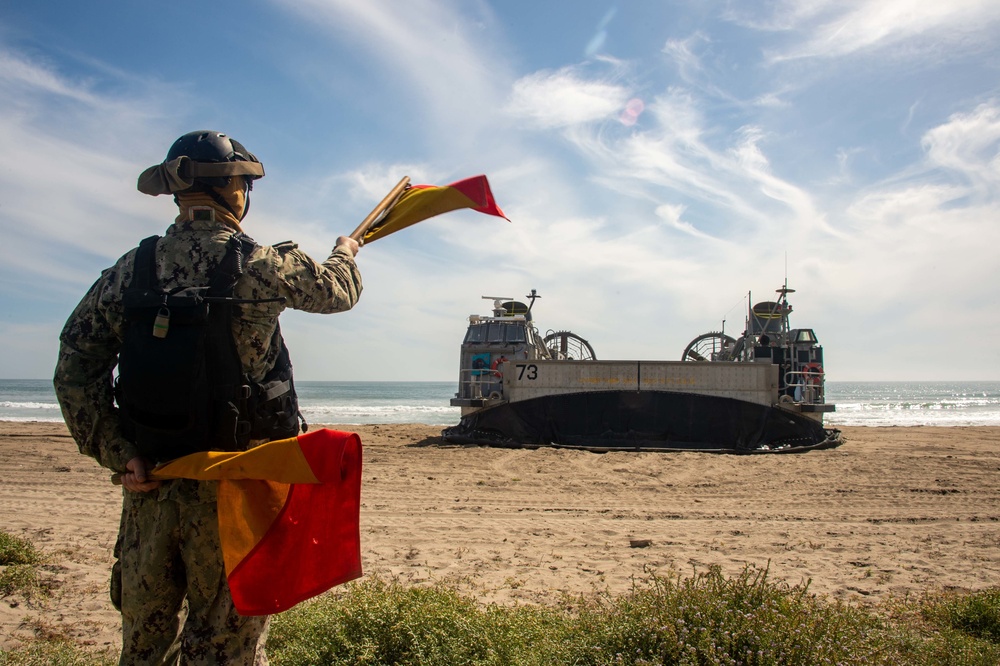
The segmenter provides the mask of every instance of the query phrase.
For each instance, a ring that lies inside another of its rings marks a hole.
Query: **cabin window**
[[[479,324],[472,324],[468,327],[464,341],[467,344],[508,343],[524,343],[526,339],[524,325],[513,325],[501,322],[490,322]]]
[[[525,341],[524,328],[518,325],[507,325],[506,340],[509,343],[522,343]]]
[[[486,330],[486,326],[482,324],[470,325],[465,338],[465,343],[481,343],[484,339]]]
[[[504,342],[504,326],[497,322],[492,322],[489,324],[488,341],[490,343],[500,343]]]
[[[803,329],[798,331],[796,342],[799,343],[816,343],[816,337],[811,329]]]

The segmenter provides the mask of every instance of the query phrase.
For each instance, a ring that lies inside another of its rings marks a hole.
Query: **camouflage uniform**
[[[150,493],[124,492],[122,520],[115,556],[119,558],[112,581],[112,596],[123,614],[122,664],[219,663],[267,664],[263,649],[268,623],[267,617],[240,617],[233,608],[221,556],[215,503],[216,483],[181,480],[164,483]],[[70,316],[60,336],[61,346],[54,381],[63,416],[81,451],[113,470],[124,473],[126,463],[139,453],[122,436],[112,393],[112,373],[123,336],[122,294],[132,279],[136,250],[131,250],[102,274]],[[235,288],[234,297],[244,299],[285,297],[285,303],[240,304],[240,317],[233,322],[234,339],[245,370],[258,382],[274,362],[279,350],[270,345],[279,314],[286,307],[317,313],[348,311],[357,302],[363,285],[351,251],[337,247],[323,264],[311,259],[290,242],[271,247],[258,247],[246,262],[244,275]],[[196,221],[183,212],[157,245],[156,264],[161,287],[200,286],[223,257],[227,241],[235,230],[203,207]]]

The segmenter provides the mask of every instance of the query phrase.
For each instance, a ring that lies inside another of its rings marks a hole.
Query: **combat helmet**
[[[208,130],[200,130],[184,134],[173,143],[164,161],[143,171],[138,180],[137,189],[147,195],[174,194],[177,202],[177,193],[204,192],[242,221],[249,210],[249,194],[253,181],[264,176],[263,164],[241,144],[224,133]],[[231,177],[236,175],[245,176],[247,195],[242,213],[238,213],[221,197],[216,189],[225,187],[230,183]]]
[[[194,185],[201,184],[212,187],[224,187],[228,184],[230,175],[246,175],[250,181],[264,176],[263,168],[258,159],[240,143],[223,133],[205,130],[186,133],[174,142],[168,152],[165,162],[169,162],[185,157],[195,164],[192,174]],[[221,174],[214,177],[214,173]],[[219,166],[206,166],[210,164]]]
[[[252,189],[252,181],[264,176],[263,164],[240,143],[223,133],[207,130],[186,133],[176,140],[171,147],[164,162],[148,168],[140,174],[137,185],[139,191],[152,196],[190,192],[205,192],[227,208],[231,208],[221,198],[215,188],[225,187],[235,175],[246,176],[247,190]],[[241,220],[249,210],[249,198],[241,216],[234,212]]]

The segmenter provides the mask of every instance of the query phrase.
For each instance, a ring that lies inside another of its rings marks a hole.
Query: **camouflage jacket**
[[[124,472],[126,462],[138,454],[133,446],[123,438],[113,397],[113,373],[123,337],[122,295],[132,279],[136,252],[134,248],[103,272],[78,305],[62,329],[54,385],[64,418],[82,453],[95,458],[105,467]],[[316,262],[291,243],[258,247],[245,263],[244,274],[234,289],[236,299],[286,298],[285,303],[242,304],[239,317],[233,321],[233,334],[245,371],[257,381],[273,366],[278,350],[270,345],[279,315],[285,307],[316,313],[333,313],[349,310],[356,304],[362,290],[361,276],[351,253],[345,249],[336,248],[323,263]],[[224,256],[226,243],[236,230],[219,221],[185,220],[172,224],[157,245],[156,264],[160,286],[166,289],[181,286],[201,286]]]

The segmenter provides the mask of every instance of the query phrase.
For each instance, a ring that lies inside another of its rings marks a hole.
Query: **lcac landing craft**
[[[681,361],[598,360],[588,341],[570,331],[551,330],[542,337],[534,323],[532,309],[539,295],[532,289],[527,304],[503,297],[482,297],[494,301],[492,316],[471,315],[461,350],[459,389],[450,404],[461,407],[461,422],[441,433],[448,442],[516,447],[556,446],[597,450],[624,450],[701,451],[735,453],[796,452],[835,447],[842,443],[840,430],[824,428],[823,413],[834,411],[834,405],[826,403],[823,351],[812,329],[790,329],[787,295],[795,291],[786,287],[779,288],[777,300],[758,303],[749,308],[744,333],[737,339],[716,331],[698,336],[685,348]]]

